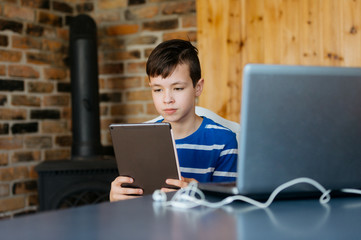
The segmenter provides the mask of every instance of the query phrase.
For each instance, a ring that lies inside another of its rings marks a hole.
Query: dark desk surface
[[[96,205],[42,213],[0,221],[0,240],[15,239],[33,239],[37,240],[46,239],[83,239],[87,240],[94,239],[154,239],[158,240],[165,239],[236,239],[361,239],[361,198],[334,198],[326,205],[322,205],[315,199],[284,201],[276,201],[266,210],[256,209],[247,204],[238,202],[221,209],[198,208],[187,210],[160,207],[154,204],[150,195],[142,198],[112,203],[103,203]]]

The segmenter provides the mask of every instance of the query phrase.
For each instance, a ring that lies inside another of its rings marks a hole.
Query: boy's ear
[[[195,87],[195,96],[198,97],[200,96],[203,90],[204,80],[205,79],[200,79],[197,83]]]

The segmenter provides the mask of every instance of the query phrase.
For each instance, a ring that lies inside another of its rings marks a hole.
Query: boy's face
[[[163,116],[165,121],[172,123],[187,121],[187,117],[194,115],[195,101],[196,97],[200,96],[203,88],[203,79],[199,80],[196,86],[193,87],[192,79],[190,77],[189,68],[187,64],[181,64],[177,66],[172,74],[166,78],[162,78],[161,76],[153,77],[150,78],[150,86],[152,90],[152,95],[154,104],[159,114]]]

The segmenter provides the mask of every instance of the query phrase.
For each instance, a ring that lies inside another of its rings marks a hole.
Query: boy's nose
[[[163,99],[164,103],[170,103],[174,102],[174,99],[171,92],[169,91],[165,91],[164,97]]]

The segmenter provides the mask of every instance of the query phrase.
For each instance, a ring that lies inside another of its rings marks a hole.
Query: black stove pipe
[[[96,24],[92,18],[86,15],[82,14],[73,18],[70,24],[70,40],[69,55],[71,79],[72,113],[72,130],[73,134],[72,147],[72,160],[82,160],[101,157],[102,149],[100,141],[99,96],[97,47]]]

